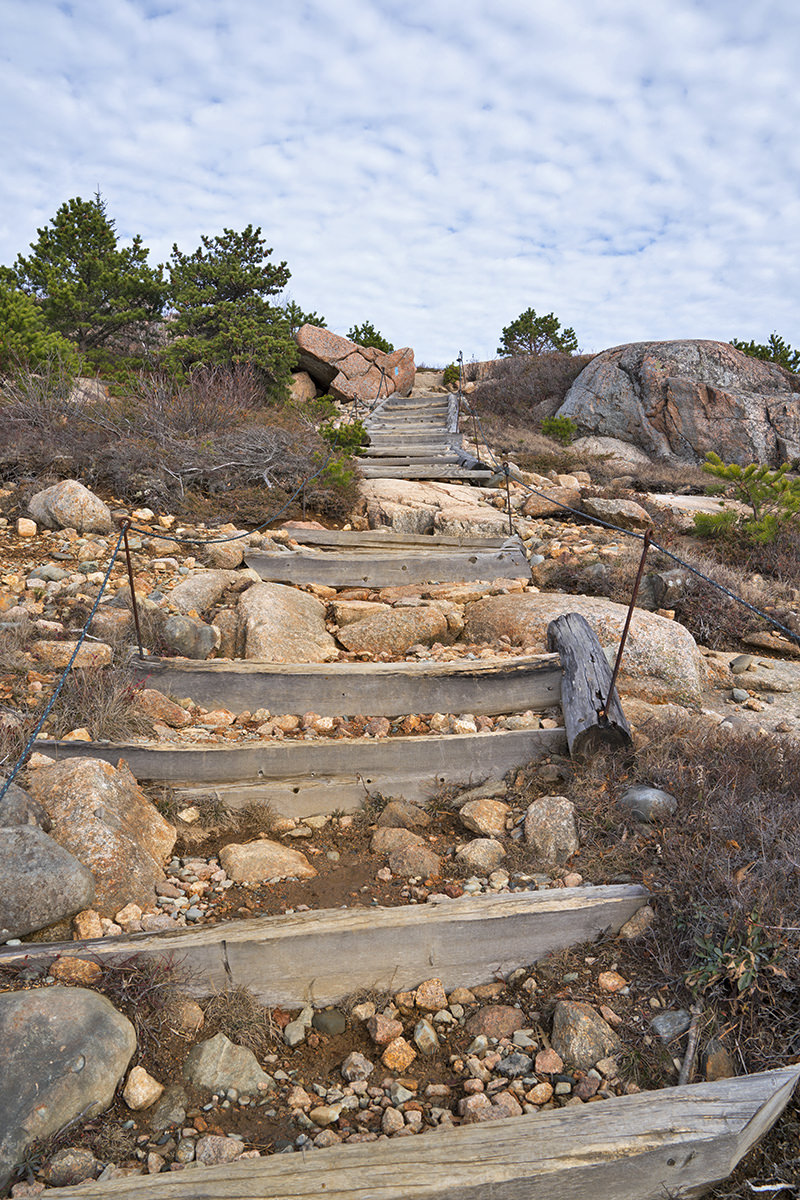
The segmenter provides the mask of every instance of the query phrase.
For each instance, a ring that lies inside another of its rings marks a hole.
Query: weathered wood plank
[[[511,550],[477,551],[471,555],[459,552],[398,555],[321,554],[252,552],[245,555],[245,562],[267,582],[316,583],[334,587],[363,586],[378,588],[420,583],[486,580],[498,578],[530,578],[530,566],[523,552]]]
[[[220,660],[200,661],[151,658],[131,661],[131,668],[141,682],[180,697],[191,697],[196,703],[209,708],[224,708],[237,713],[265,708],[274,713],[302,714],[312,711],[324,716],[393,716],[424,713],[468,713],[490,715],[528,710],[540,711],[560,703],[560,665],[556,655],[449,663],[369,663],[281,664]]]
[[[563,668],[562,701],[567,740],[571,755],[576,758],[589,758],[600,749],[610,747],[623,748],[632,746],[632,736],[615,688],[611,695],[612,671],[597,637],[584,617],[577,613],[565,613],[549,623],[547,633],[547,647],[559,654]]]
[[[426,1133],[422,1144],[415,1138],[332,1148],[307,1155],[279,1155],[216,1167],[82,1185],[79,1193],[74,1189],[53,1189],[47,1194],[54,1200],[69,1200],[77,1194],[89,1200],[241,1200],[404,1200],[662,1200],[667,1196],[698,1197],[706,1187],[727,1177],[747,1151],[763,1136],[788,1104],[800,1074],[798,1066],[733,1079],[671,1088],[494,1122]]]
[[[522,543],[518,536],[457,537],[428,534],[399,533],[390,527],[362,530],[322,530],[298,528],[288,523],[284,528],[296,542],[302,545],[325,547],[377,547],[385,551],[393,549],[404,553],[410,548],[434,550],[454,549],[466,552],[499,549],[523,551]]]
[[[304,781],[335,776],[363,781],[364,788],[393,794],[396,779],[414,780],[432,796],[444,782],[477,784],[488,779],[500,779],[511,769],[551,753],[561,753],[567,747],[563,729],[541,730],[506,731],[480,734],[340,740],[327,740],[239,745],[146,746],[112,743],[59,742],[46,739],[37,741],[36,750],[61,759],[75,756],[94,757],[116,764],[120,758],[127,762],[136,779],[186,784],[215,784],[280,780]]]
[[[488,470],[469,470],[455,467],[451,469],[425,468],[409,467],[404,469],[394,468],[382,468],[365,465],[362,473],[365,478],[385,478],[416,479],[432,481],[468,482],[472,483],[486,482],[495,478],[495,472]]]
[[[187,989],[198,996],[239,984],[250,988],[265,1004],[293,1006],[331,1004],[361,989],[404,990],[432,976],[441,978],[446,988],[484,983],[572,944],[596,939],[607,930],[615,932],[648,900],[648,891],[634,884],[483,896],[420,906],[324,910],[238,921],[191,929],[80,942],[50,944],[36,943],[0,950],[0,965],[29,957],[87,953],[102,959],[173,956],[181,961],[192,976]]]

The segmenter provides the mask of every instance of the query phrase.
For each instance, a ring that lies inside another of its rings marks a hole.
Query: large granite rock
[[[324,328],[307,324],[301,327],[295,335],[299,353],[300,366],[321,386],[340,401],[375,402],[379,392],[382,398],[395,393],[408,397],[414,383],[415,369],[413,349],[403,348],[387,354],[374,348],[361,346]]]
[[[4,1188],[28,1147],[37,1139],[47,1137],[79,1117],[89,1119],[104,1111],[112,1102],[115,1091],[137,1046],[133,1025],[101,994],[80,988],[55,986],[44,989],[0,993],[0,1078],[7,1081],[0,1110],[0,1191]]]
[[[95,889],[93,874],[76,857],[46,834],[36,825],[23,824],[12,827],[0,828],[0,859],[3,863],[3,885],[0,889],[0,943],[46,927],[91,906]]]
[[[369,528],[389,527],[398,532],[426,534],[435,532],[444,536],[498,536],[507,534],[507,516],[487,501],[497,495],[496,490],[474,488],[463,484],[411,481],[396,479],[363,480],[359,488],[366,503]]]
[[[281,662],[325,662],[337,658],[338,652],[335,641],[325,627],[326,610],[324,604],[313,596],[287,585],[262,582],[249,588],[240,599],[238,609],[240,623],[244,636],[244,658],[254,661]]]
[[[71,528],[80,533],[92,532],[109,533],[113,528],[110,509],[101,499],[76,480],[65,480],[34,495],[29,502],[29,513],[38,524],[50,529]]]
[[[490,596],[467,606],[462,641],[495,643],[503,635],[509,636],[513,644],[522,645],[532,652],[545,652],[548,622],[565,613],[576,612],[585,617],[612,662],[616,654],[627,613],[627,607],[602,598],[553,593]],[[619,692],[654,703],[699,701],[705,677],[705,670],[701,654],[691,634],[681,624],[637,608],[633,614],[619,677]]]
[[[596,434],[633,444],[654,457],[700,461],[713,449],[723,460],[746,464],[754,461],[774,464],[800,457],[800,379],[777,365],[749,357],[727,343],[699,340],[634,343],[610,349],[596,356],[576,379],[557,415],[575,420],[582,433]]]
[[[69,758],[49,766],[43,766],[31,773],[30,794],[44,806],[52,823],[52,837],[91,870],[95,879],[96,889],[93,907],[102,915],[112,917],[131,901],[144,909],[153,908],[155,884],[166,879],[162,866],[169,858],[176,838],[176,831],[159,813],[140,788],[126,765],[116,767],[94,758]]]
[[[339,640],[344,647],[352,652],[378,655],[383,652],[394,654],[403,654],[413,645],[431,645],[436,641],[447,641],[448,625],[446,617],[438,607],[390,608],[384,605],[383,611],[346,626],[339,631]]]

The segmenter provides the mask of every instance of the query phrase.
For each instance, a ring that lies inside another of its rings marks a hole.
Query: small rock
[[[59,1188],[76,1186],[95,1178],[100,1164],[91,1151],[85,1147],[73,1147],[60,1150],[48,1161],[42,1172],[42,1177],[49,1186]]]
[[[466,1023],[466,1031],[474,1037],[481,1035],[498,1038],[511,1036],[515,1031],[524,1027],[525,1023],[525,1017],[521,1010],[509,1005],[489,1005],[472,1015]]]
[[[164,1093],[164,1086],[156,1080],[141,1066],[136,1066],[130,1072],[123,1091],[123,1098],[127,1106],[133,1111],[137,1111],[151,1107]]]
[[[601,991],[612,993],[616,993],[628,985],[628,981],[616,971],[610,970],[598,973],[598,985]]]
[[[735,1064],[730,1054],[721,1041],[716,1038],[711,1038],[703,1051],[703,1062],[705,1077],[707,1081],[711,1082],[722,1079],[733,1078],[737,1074]]]
[[[524,836],[537,858],[544,863],[555,863],[564,861],[577,851],[579,847],[574,803],[562,796],[543,796],[527,808],[524,825]]]
[[[534,1062],[529,1055],[515,1051],[508,1055],[499,1062],[495,1069],[496,1073],[504,1078],[513,1079],[530,1074]]]
[[[478,838],[471,841],[457,851],[456,856],[457,861],[470,871],[482,874],[487,874],[496,868],[506,855],[506,851],[500,843],[495,838]]]
[[[754,660],[752,655],[748,654],[741,654],[736,657],[730,662],[729,667],[731,672],[736,675],[741,674],[749,670]]]
[[[35,537],[37,533],[37,526],[36,522],[28,518],[21,517],[17,521],[17,532],[18,536],[26,538]]]
[[[428,827],[431,819],[428,813],[416,805],[402,800],[390,800],[379,816],[376,823],[379,828],[403,828],[409,830]]]
[[[417,1056],[415,1050],[401,1035],[388,1044],[382,1055],[382,1061],[388,1069],[396,1071],[403,1071],[407,1069]]]
[[[102,977],[103,971],[99,964],[93,961],[65,956],[57,960],[50,965],[49,974],[59,982],[70,985],[79,986],[94,986]]]
[[[205,1165],[210,1166],[234,1161],[241,1156],[244,1148],[243,1143],[233,1138],[215,1135],[203,1135],[197,1142],[195,1150],[195,1159]]]
[[[415,1027],[413,1036],[415,1045],[422,1055],[426,1057],[432,1056],[438,1051],[440,1044],[437,1034],[433,1026],[428,1020],[423,1018],[419,1021]]]
[[[551,1039],[553,1047],[565,1062],[569,1062],[579,1069],[588,1070],[599,1060],[618,1048],[619,1040],[609,1025],[586,1002],[560,1001],[555,1006]]]
[[[183,1071],[184,1077],[198,1088],[219,1093],[233,1087],[241,1093],[257,1094],[261,1091],[274,1089],[274,1081],[260,1067],[253,1052],[247,1048],[235,1045],[221,1032],[212,1038],[193,1047],[188,1056]]]
[[[374,1069],[374,1064],[361,1053],[355,1051],[347,1056],[342,1065],[341,1072],[343,1078],[349,1082],[355,1082],[367,1079]]]
[[[535,1061],[534,1068],[537,1074],[558,1074],[563,1070],[564,1064],[562,1058],[556,1051],[551,1048],[547,1048],[537,1053]]]
[[[619,936],[626,940],[632,940],[642,935],[652,924],[655,919],[655,912],[651,906],[643,904],[620,929]]]
[[[540,1105],[545,1104],[553,1097],[553,1086],[547,1082],[540,1082],[525,1093],[525,1100],[531,1104]]]
[[[291,877],[306,878],[316,877],[317,873],[304,854],[267,839],[259,839],[253,842],[242,844],[230,843],[219,851],[220,866],[234,882],[261,882],[274,879],[283,879]]]
[[[382,1014],[376,1014],[367,1020],[366,1025],[369,1033],[376,1045],[387,1045],[392,1041],[401,1036],[403,1032],[403,1026],[401,1022]]]
[[[691,1024],[691,1014],[686,1010],[681,1009],[677,1010],[668,1010],[658,1014],[651,1019],[651,1025],[663,1042],[668,1043],[680,1036],[688,1030]]]
[[[389,1136],[398,1132],[403,1128],[405,1123],[403,1114],[395,1108],[390,1106],[384,1110],[381,1122],[381,1128],[383,1133]]]
[[[417,1008],[429,1012],[437,1012],[447,1007],[447,998],[442,981],[438,978],[432,978],[418,985],[415,992],[414,1002]]]
[[[346,1025],[345,1015],[336,1009],[328,1009],[315,1012],[312,1022],[313,1028],[329,1036],[336,1036],[344,1032]]]
[[[487,799],[475,799],[468,802],[461,807],[459,815],[462,823],[466,828],[483,836],[489,838],[501,837],[505,833],[506,821],[511,810],[509,806],[497,800]]]
[[[619,802],[622,807],[638,820],[645,822],[662,822],[674,814],[677,808],[677,802],[674,796],[660,789],[641,785],[637,785],[627,789],[622,795]]]

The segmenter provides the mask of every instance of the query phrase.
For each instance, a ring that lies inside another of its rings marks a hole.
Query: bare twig
[[[702,1005],[698,1003],[691,1007],[692,1017],[687,1042],[686,1052],[679,1075],[678,1086],[689,1083],[692,1074],[699,1038],[699,1024],[702,1011]]]

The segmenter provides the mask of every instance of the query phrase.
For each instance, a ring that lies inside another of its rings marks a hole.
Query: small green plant
[[[775,471],[766,465],[752,464],[743,467],[735,463],[725,464],[715,452],[709,452],[703,470],[722,481],[707,488],[710,494],[717,495],[730,490],[734,499],[747,507],[751,511],[741,514],[731,511],[715,514],[696,514],[695,527],[700,534],[706,536],[731,536],[741,531],[750,541],[765,544],[773,543],[783,525],[799,520],[800,514],[800,479],[792,475],[790,464],[784,463]]]
[[[565,446],[569,445],[574,439],[578,431],[577,425],[569,417],[548,416],[543,419],[541,429],[542,433],[558,441]]]
[[[336,426],[331,421],[319,427],[319,433],[331,447],[335,448],[345,454],[352,455],[358,454],[369,441],[366,429],[361,420],[355,420],[349,423]]]
[[[785,974],[779,966],[780,948],[768,935],[754,914],[750,914],[743,928],[738,930],[729,929],[723,933],[712,931],[696,932],[694,939],[694,964],[685,976],[686,985],[697,995],[705,994],[716,985],[726,983],[738,997],[760,990],[766,974]]]
[[[443,386],[448,387],[458,384],[460,379],[459,367],[457,363],[451,363],[444,368],[443,377]]]

